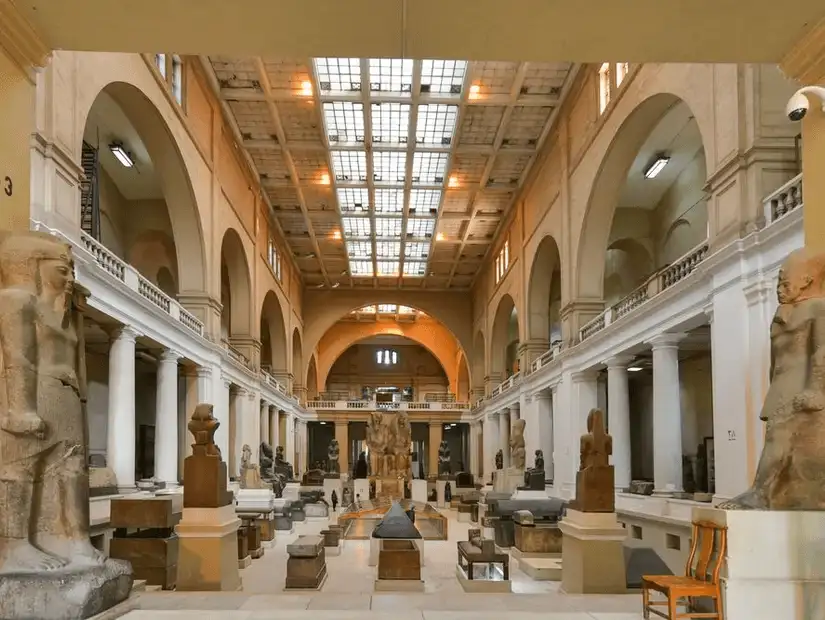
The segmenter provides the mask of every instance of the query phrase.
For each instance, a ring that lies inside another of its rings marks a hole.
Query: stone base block
[[[181,520],[175,528],[179,541],[178,575],[176,587],[177,591],[236,591],[241,589],[241,582],[238,570],[238,531],[241,521],[236,517],[234,506],[229,505],[218,508],[184,508]]]
[[[727,552],[724,607],[726,617],[731,619],[744,618],[751,620],[774,620],[778,618],[825,618],[825,541],[822,534],[825,530],[825,512],[803,511],[760,511],[738,510],[728,511],[711,508],[699,507],[693,509],[693,519],[713,522],[727,527]]]
[[[342,551],[342,545],[340,544],[333,547],[325,547],[325,554],[328,556],[339,556]]]
[[[315,558],[302,558],[290,557],[287,561],[287,573],[285,583],[285,589],[291,590],[296,589],[310,589],[319,590],[325,581],[327,576],[327,568],[325,562],[325,555],[323,551],[320,555]]]
[[[369,493],[370,487],[369,480],[364,478],[365,479],[354,479],[354,487],[353,502],[358,501],[356,500],[367,501],[369,498]]]
[[[131,567],[127,562],[109,559],[102,566],[90,567],[69,567],[65,570],[44,573],[8,574],[0,576],[0,617],[4,620],[79,620],[103,613],[127,600],[133,584],[133,575]]]
[[[425,592],[424,580],[396,580],[376,579],[374,585],[375,591],[388,592]]]
[[[271,549],[275,547],[276,541],[274,540],[265,540],[261,542],[263,549]]]
[[[414,479],[411,483],[411,500],[418,502],[427,503],[427,481],[424,479]]]
[[[511,580],[495,580],[469,579],[464,571],[460,566],[456,565],[456,576],[464,591],[470,593],[511,593]]]
[[[609,594],[626,593],[626,578],[623,545],[626,535],[625,529],[618,523],[615,513],[582,513],[568,508],[565,518],[558,524],[563,534],[562,547],[562,588],[566,593]]]
[[[248,555],[243,558],[238,560],[238,567],[239,569],[243,569],[247,568],[251,565],[252,561],[252,556]]]
[[[558,557],[550,557],[534,558],[523,558],[518,561],[518,568],[527,575],[536,581],[562,581],[562,559]]]
[[[511,494],[515,492],[518,486],[523,485],[523,470],[509,468],[505,470],[495,470],[493,476],[494,480],[493,487],[493,491],[497,493],[506,493]]]
[[[458,512],[458,522],[464,522],[468,523],[471,522],[471,513],[467,512]]]

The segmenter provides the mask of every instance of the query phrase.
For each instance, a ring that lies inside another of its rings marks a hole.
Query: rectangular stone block
[[[115,537],[110,541],[110,557],[130,562],[133,568],[135,579],[145,580],[147,584],[161,586],[164,590],[174,589],[176,584],[177,567],[179,551],[179,539],[173,532],[170,537],[160,538],[148,538],[139,536]]]
[[[110,525],[114,528],[171,528],[175,526],[180,518],[180,514],[175,514],[173,497],[142,497],[133,499],[127,498],[119,498],[111,500],[110,509]]]
[[[326,571],[325,556],[322,548],[320,554],[314,557],[290,557],[287,561],[287,571],[285,585],[287,589],[317,589],[321,584],[326,575]]]
[[[421,580],[421,569],[420,554],[414,543],[408,540],[382,540],[378,563],[378,580]]]
[[[260,529],[262,541],[271,541],[275,539],[275,522],[273,516],[268,516],[270,517],[257,519],[256,523]]]
[[[530,553],[553,554],[561,553],[563,536],[561,531],[558,527],[553,525],[539,526],[525,526],[515,522],[514,528],[515,532],[514,541],[515,548],[524,553]]]
[[[300,536],[294,543],[287,545],[287,551],[290,557],[297,558],[310,558],[315,557],[323,553],[324,542],[322,537],[318,536]]]
[[[321,518],[329,516],[329,509],[325,504],[321,503],[311,503],[305,505],[305,513],[307,517],[316,518]]]

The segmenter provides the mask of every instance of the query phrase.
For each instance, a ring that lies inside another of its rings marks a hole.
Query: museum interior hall
[[[622,5],[594,0],[586,6],[529,0],[167,1],[0,0],[0,618],[10,620],[152,619],[295,620],[635,620],[645,619],[822,620],[825,605],[825,209],[825,148],[825,4],[800,0],[790,7],[765,0]]]

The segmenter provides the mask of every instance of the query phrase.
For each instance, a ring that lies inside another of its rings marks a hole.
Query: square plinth
[[[563,535],[562,546],[562,588],[566,593],[609,594],[617,594],[626,592],[626,578],[623,545],[626,535],[625,529],[618,523],[615,513],[582,513],[568,508],[566,516],[558,525]]]
[[[175,528],[179,541],[178,571],[176,585],[176,591],[236,591],[241,589],[241,581],[238,569],[238,530],[241,522],[235,515],[234,505],[228,505],[218,508],[184,508],[182,520]]]

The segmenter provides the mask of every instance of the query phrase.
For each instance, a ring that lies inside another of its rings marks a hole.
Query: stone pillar
[[[664,333],[650,340],[653,356],[653,444],[654,466],[654,491],[661,493],[669,493],[682,491],[682,441],[680,387],[678,355],[678,342],[683,338],[682,334]]]
[[[178,429],[179,425],[178,394],[178,364],[179,354],[171,350],[164,350],[160,357],[157,370],[156,408],[155,427],[155,466],[154,477],[170,486],[177,485],[179,481],[178,460]]]
[[[335,425],[335,438],[338,442],[339,446],[339,466],[341,474],[350,472],[348,459],[349,455],[349,442],[348,421],[345,419],[336,419],[334,423]]]
[[[282,440],[284,448],[285,457],[287,461],[293,464],[293,469],[297,468],[298,464],[294,462],[295,450],[294,415],[289,412],[285,412],[285,436]]]
[[[443,435],[443,426],[441,422],[430,421],[429,426],[429,449],[428,476],[438,476],[438,454]]]
[[[270,442],[270,405],[264,401],[261,401],[260,406],[260,437],[257,445],[253,447],[253,451],[260,451],[260,444],[264,441],[268,443]]]
[[[107,439],[107,464],[114,471],[119,489],[123,491],[135,490],[136,432],[135,403],[135,343],[138,333],[130,327],[124,326],[113,332],[109,360],[108,418]]]
[[[232,478],[239,476],[245,432],[246,422],[246,404],[248,400],[248,392],[245,388],[236,388],[231,391],[230,404],[231,414],[229,416],[232,428],[230,435],[231,444],[230,453],[230,457],[227,461],[229,469],[229,474]]]
[[[484,424],[483,436],[484,442],[484,466],[485,480],[489,481],[493,471],[495,471],[495,456],[497,449],[498,435],[498,418],[493,412],[485,415],[482,423]]]
[[[278,410],[276,406],[273,405],[269,407],[269,421],[270,419],[269,428],[270,434],[267,440],[273,448],[273,453],[280,440],[280,423]]]
[[[533,398],[537,413],[538,428],[536,434],[538,438],[539,449],[543,450],[545,477],[546,480],[552,480],[554,472],[553,463],[553,444],[554,440],[552,394],[547,390],[534,393]],[[533,434],[528,427],[527,432],[531,435]],[[530,466],[533,465],[531,461]]]
[[[570,447],[567,439],[570,435],[569,430],[570,419],[568,402],[561,399],[568,396],[569,389],[562,390],[561,384],[557,383],[551,387],[550,393],[551,397],[551,406],[553,418],[553,445],[549,460],[553,465],[553,486],[555,495],[563,497],[562,490],[567,479],[566,475],[571,469],[568,465]],[[562,415],[562,411],[568,411],[567,415]],[[569,388],[569,385],[565,384],[565,388]]]
[[[615,473],[615,487],[620,490],[629,487],[631,476],[630,417],[628,366],[632,361],[631,357],[616,356],[606,361],[608,376],[608,405],[607,409],[608,431],[612,437],[613,453],[612,461]]]
[[[477,465],[478,427],[477,423],[474,422],[469,424],[469,449],[468,462],[466,465],[468,470],[471,474],[476,475],[477,469]]]
[[[510,466],[510,452],[509,443],[511,422],[509,409],[505,408],[499,412],[499,445],[498,449],[502,449],[503,459],[503,468],[506,469]]]
[[[251,463],[257,464],[259,460],[258,446],[259,446],[261,434],[260,427],[260,397],[258,393],[254,392],[248,392],[244,418],[242,425],[244,430],[243,436],[244,438],[243,442],[251,447]]]
[[[220,421],[221,425],[215,435],[215,440],[216,444],[221,451],[223,459],[228,463],[230,448],[229,437],[230,439],[230,393],[231,381],[226,377],[221,376],[219,384],[220,388],[218,393],[215,399],[216,403],[213,407],[213,415]]]

